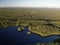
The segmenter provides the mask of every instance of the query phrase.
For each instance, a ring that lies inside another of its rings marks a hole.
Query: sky
[[[60,0],[0,0],[0,7],[42,7],[55,8],[60,8]]]

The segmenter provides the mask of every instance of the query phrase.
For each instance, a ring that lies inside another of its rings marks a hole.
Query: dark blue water
[[[27,27],[25,27],[25,30],[21,32],[18,32],[17,29],[19,27],[8,27],[10,28],[0,29],[0,44],[12,44],[21,45],[26,44],[24,45],[28,44],[39,43],[46,43],[51,42],[55,39],[60,37],[57,36],[52,36],[46,37],[42,37],[36,34],[31,34],[29,35],[25,34],[29,31]]]

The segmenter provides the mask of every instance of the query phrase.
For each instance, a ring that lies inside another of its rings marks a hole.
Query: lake
[[[19,28],[17,27],[10,27],[6,28],[0,29],[0,44],[6,44],[9,45],[9,44],[13,45],[11,44],[15,45],[13,44],[18,45],[25,45],[29,44],[42,43],[49,43],[53,41],[55,39],[60,37],[58,36],[54,36],[42,37],[40,35],[34,34],[27,35],[28,30],[29,31],[27,27],[25,27],[25,30],[20,32],[19,33],[17,29]]]

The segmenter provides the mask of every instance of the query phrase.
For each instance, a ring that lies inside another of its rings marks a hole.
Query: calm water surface
[[[25,34],[29,31],[27,27],[25,27],[25,30],[21,32],[18,32],[17,28],[19,27],[8,27],[10,28],[0,29],[0,44],[4,44],[2,43],[7,44],[13,44],[20,45],[27,44],[40,43],[46,43],[51,42],[55,39],[60,37],[57,36],[52,36],[46,37],[42,37],[36,34],[31,34],[29,35]]]

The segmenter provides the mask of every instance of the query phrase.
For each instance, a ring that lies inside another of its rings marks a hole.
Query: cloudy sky
[[[0,7],[42,7],[55,8],[60,8],[60,0],[0,0]]]

